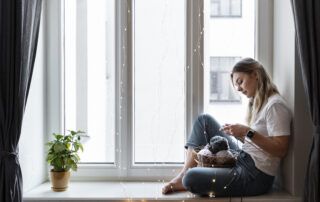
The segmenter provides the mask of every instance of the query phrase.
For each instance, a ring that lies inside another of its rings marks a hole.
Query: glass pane
[[[185,120],[185,61],[185,0],[135,0],[134,51],[134,121],[134,163],[179,162],[184,162]]]
[[[230,15],[235,16],[240,16],[241,14],[241,0],[231,0],[231,11]]]
[[[211,17],[241,17],[241,9],[242,11],[241,4],[242,0],[210,0],[210,7]],[[205,0],[207,1],[209,0]]]
[[[211,16],[218,16],[219,14],[220,0],[211,0],[211,4],[210,6],[211,8],[210,7]]]
[[[230,80],[230,73],[234,64],[242,58],[247,57],[255,58],[255,10],[254,1],[250,0],[241,0],[243,1],[231,0],[229,1],[221,1],[221,7],[228,6],[229,8],[231,1],[232,13],[233,11],[233,7],[242,4],[242,16],[238,18],[229,17],[219,18],[210,18],[205,9],[205,21],[204,56],[204,93],[204,112],[212,115],[218,120],[220,124],[229,123],[245,123],[245,117],[247,104],[247,98],[238,93],[232,88]],[[205,0],[205,8],[210,8],[211,0]]]
[[[221,11],[220,15],[225,16],[229,16],[230,14],[230,1],[228,0],[220,0],[220,7]]]
[[[65,130],[81,130],[85,131],[87,136],[82,137],[84,152],[80,153],[81,163],[101,163],[114,162],[114,157],[115,145],[114,141],[115,127],[115,104],[114,100],[115,96],[114,40],[115,42],[114,29],[114,0],[97,0],[93,1],[85,0],[69,0],[65,2]]]

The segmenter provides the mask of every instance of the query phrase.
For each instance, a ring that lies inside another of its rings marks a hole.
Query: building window
[[[242,17],[242,0],[211,0],[211,17]]]
[[[57,72],[54,81],[62,80],[63,90],[54,82],[49,83],[55,96],[63,95],[64,102],[60,104],[49,103],[51,108],[65,113],[49,122],[51,128],[85,130],[89,137],[83,138],[85,150],[81,157],[81,164],[76,175],[80,179],[88,177],[95,179],[161,179],[176,176],[183,165],[184,153],[183,146],[190,131],[194,117],[202,112],[229,116],[220,118],[222,124],[226,120],[230,121],[229,110],[234,114],[231,118],[244,113],[236,111],[238,103],[245,104],[237,95],[232,94],[233,90],[230,84],[229,74],[234,63],[242,57],[255,57],[251,50],[254,45],[249,41],[254,41],[254,29],[238,29],[234,24],[244,21],[254,11],[253,0],[244,1],[243,6],[253,5],[249,9],[245,8],[241,19],[227,19],[215,20],[209,12],[204,12],[206,16],[198,15],[202,2],[179,0],[175,1],[167,0],[130,0],[126,1],[106,0],[67,0],[64,6],[64,34],[57,45],[65,47],[61,63],[65,65],[61,74]],[[206,0],[204,8],[210,9],[210,4],[225,2]],[[201,37],[210,36],[209,41],[204,40],[204,52],[202,56]],[[194,93],[204,97],[205,102],[193,98]],[[217,5],[215,14],[226,15]],[[198,30],[197,37],[190,30]],[[241,17],[241,0],[238,9]],[[201,24],[201,17],[208,23]],[[237,13],[229,10],[228,15]],[[214,27],[217,22],[221,23],[219,27]],[[58,19],[48,18],[56,23]],[[205,80],[203,86],[198,83]],[[204,56],[204,63],[200,60]],[[201,30],[206,30],[204,35]]]
[[[241,97],[234,90],[230,84],[230,73],[234,64],[242,58],[240,57],[211,57],[210,60],[210,102],[232,102],[241,103]]]
[[[64,24],[64,49],[64,116],[65,130],[84,130],[87,134],[83,139],[84,152],[80,153],[81,163],[78,174],[89,166],[104,166],[107,170],[101,175],[110,176],[141,176],[153,178],[158,175],[176,175],[179,169],[172,173],[172,168],[181,168],[185,159],[183,147],[185,143],[186,131],[186,107],[185,46],[185,0],[158,0],[150,2],[149,0],[138,0],[122,2],[113,0],[69,0],[65,2]],[[117,19],[122,19],[115,13],[117,6],[121,9],[121,15],[128,15],[132,21],[132,26],[123,22],[117,23]],[[127,42],[126,36],[127,32],[131,34]],[[154,29],[150,29],[150,25],[154,25]],[[128,65],[131,60],[133,65]]]

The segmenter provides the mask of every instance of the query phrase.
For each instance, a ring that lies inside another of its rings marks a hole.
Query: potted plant
[[[68,184],[70,177],[70,169],[76,172],[77,168],[77,164],[80,159],[78,155],[79,148],[83,152],[83,147],[80,141],[81,137],[78,135],[85,132],[79,131],[69,131],[69,134],[63,135],[53,133],[54,139],[46,143],[49,148],[47,152],[46,160],[49,165],[53,167],[50,172],[50,177],[52,185],[52,191],[64,191],[68,188]]]

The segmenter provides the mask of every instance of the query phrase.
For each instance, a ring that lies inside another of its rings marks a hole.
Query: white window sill
[[[199,197],[188,192],[178,192],[166,195],[162,195],[161,190],[165,183],[161,182],[70,182],[68,190],[63,192],[52,192],[50,182],[46,182],[24,194],[24,201],[27,202],[34,201],[38,202],[43,201],[96,201],[169,201],[212,201],[212,199],[207,197],[198,198]],[[264,195],[252,197],[243,197],[242,202],[296,202],[301,201],[301,198],[292,196],[283,191],[274,190],[269,193]],[[215,198],[214,201],[220,202],[227,201],[231,198]],[[235,202],[240,202],[242,198],[236,197],[232,197],[231,201]]]

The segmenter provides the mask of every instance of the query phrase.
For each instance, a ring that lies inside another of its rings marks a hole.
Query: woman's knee
[[[191,186],[192,188],[196,180],[196,177],[194,172],[193,169],[189,169],[187,172],[186,171],[182,180],[182,183],[185,188],[189,190],[190,190]]]
[[[211,115],[206,113],[203,113],[197,116],[197,120],[202,121],[209,119],[214,119]]]

